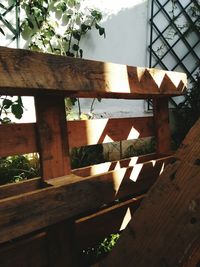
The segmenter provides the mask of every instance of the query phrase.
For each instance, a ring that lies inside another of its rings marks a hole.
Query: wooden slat
[[[1,124],[0,127],[0,157],[2,157],[19,154],[24,154],[33,152],[37,152],[38,150],[36,142],[36,129],[35,124],[32,123],[28,124],[23,123],[25,124],[4,124],[6,125]]]
[[[200,265],[200,238],[196,240],[192,246],[193,247],[190,247],[186,257],[185,262],[182,267],[199,267]],[[188,256],[189,254],[189,258]]]
[[[101,143],[106,143],[124,140],[128,140],[146,137],[153,136],[154,132],[153,117],[139,117],[135,118],[128,118],[106,119],[101,119],[81,121],[68,121],[69,126],[68,130],[69,138],[69,147],[78,147],[86,145],[91,145]],[[81,138],[79,137],[81,132]]]
[[[0,94],[34,95],[41,91],[64,93],[67,95],[77,95],[85,97],[92,97],[105,96],[111,94],[112,97],[118,96],[130,98],[159,95],[179,95],[185,90],[186,80],[186,75],[182,73],[152,69],[132,67],[121,65],[81,59],[46,54],[25,50],[13,49],[0,47]]]
[[[77,248],[80,250],[88,247],[92,247],[92,245],[96,244],[104,239],[104,238],[113,233],[117,233],[123,230],[127,225],[133,214],[140,204],[144,196],[141,196],[136,198],[128,200],[118,204],[116,204],[111,207],[107,208],[88,216],[84,217],[80,219],[76,220],[76,228]]]
[[[16,183],[9,184],[0,186],[0,199],[8,198],[9,197],[14,196],[28,192],[34,191],[48,186],[48,185],[44,183],[41,179],[42,178],[34,178],[32,179],[31,179],[23,181]]]
[[[159,99],[154,99],[153,102],[154,123],[155,128],[156,144],[156,152],[159,153],[165,154],[166,153],[170,153],[171,151],[171,134],[169,122],[169,118],[168,99],[166,98],[161,98]]]
[[[4,246],[0,248],[0,266],[3,267],[12,267],[10,266],[19,267],[36,267],[34,266],[41,267],[48,266],[48,257],[46,247],[47,242],[46,239],[46,234],[44,231],[43,233],[37,234],[31,237],[26,237],[26,239],[9,242],[8,244],[4,244]]]
[[[164,158],[163,155],[160,155],[152,153],[147,155],[125,159],[123,159],[119,161],[108,162],[100,164],[94,165],[88,167],[72,170],[72,174],[79,176],[87,177],[88,176],[100,174],[105,172],[119,169],[124,167],[133,166],[139,163],[142,163],[146,161],[157,160],[163,158]],[[25,180],[17,183],[13,183],[0,186],[0,199],[2,199],[13,196],[34,191],[38,189],[44,188],[49,186],[48,184],[44,182],[41,178],[34,178],[32,179]],[[173,161],[174,157],[172,156],[168,156],[170,157],[165,157],[165,160]]]
[[[66,118],[64,102],[64,98],[61,96],[48,96],[48,101],[44,95],[40,95],[35,98],[35,104],[37,120],[37,137],[39,149],[40,157],[40,167],[41,177],[45,180],[61,176],[68,174],[70,171],[70,166],[69,153],[68,140],[66,137],[67,133]]]
[[[63,177],[49,180],[48,182],[51,186],[47,188],[4,199],[0,201],[0,230],[1,228],[0,243],[1,243],[30,232],[43,228],[47,226],[72,217],[84,212],[101,207],[103,204],[112,202],[115,199],[126,197],[129,195],[139,195],[146,192],[153,183],[154,183],[164,164],[163,159],[157,161],[153,164],[149,162],[143,164],[139,164],[134,167],[123,168],[119,170],[85,178],[70,175]]]
[[[126,266],[148,267],[173,266],[186,266],[191,257],[195,258],[195,264],[200,265],[196,253],[199,252],[200,228],[200,189],[199,185],[200,171],[200,162],[199,158],[200,152],[200,118],[187,136],[177,155],[181,159],[171,165],[168,165],[160,177],[149,192],[140,207],[135,213],[134,218],[129,224],[127,228],[121,236],[118,243],[111,253],[99,266],[104,267],[111,266],[120,267],[126,262]]]
[[[76,262],[74,246],[74,222],[70,220],[66,221],[60,222],[59,223],[52,226],[47,229],[47,234],[48,232],[47,238],[48,250],[47,248],[48,260],[48,267],[72,267],[76,266]]]
[[[154,154],[150,154],[142,156],[129,158],[130,159],[124,159],[119,161],[109,162],[104,163],[90,166],[88,167],[72,170],[72,174],[85,177],[100,174],[109,171],[116,170],[124,167],[133,166],[139,163],[142,163],[146,161],[157,160],[163,158],[167,163],[167,160],[172,161],[173,161],[174,157],[173,156],[165,157],[165,159],[162,155]],[[13,183],[0,186],[0,199],[2,199],[37,190],[38,189],[44,188],[49,186],[47,183],[43,182],[41,178],[32,178],[34,179],[30,179],[16,183]]]
[[[154,161],[163,160],[163,162],[165,161],[166,163],[169,162],[173,161],[175,159],[172,155],[166,156],[159,154],[153,153],[151,154],[143,155],[141,156],[128,158],[116,161],[108,162],[103,163],[89,166],[72,170],[72,173],[78,176],[87,177],[87,176],[96,175],[106,172],[120,169],[125,167],[129,167],[134,166],[137,164],[142,163],[149,161],[152,161],[152,165]]]
[[[133,139],[139,137],[141,138],[155,135],[154,134],[153,119],[152,117],[141,117],[137,118],[111,119],[103,119],[83,121],[70,121],[66,122],[68,126],[68,130],[69,146],[70,148],[101,143],[107,143],[112,141],[116,141]],[[0,125],[0,157],[35,152],[39,151],[38,145],[36,142],[36,124],[32,123],[26,124],[14,124]],[[64,139],[68,138],[66,134],[63,138]],[[45,134],[45,132],[41,132],[41,134]],[[80,136],[80,131],[81,133],[81,139]],[[5,140],[5,135],[6,137],[6,143]]]

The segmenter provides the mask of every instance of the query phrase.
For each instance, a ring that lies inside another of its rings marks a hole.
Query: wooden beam
[[[65,175],[70,173],[70,169],[69,150],[67,135],[66,116],[65,112],[64,99],[62,96],[49,96],[47,100],[45,95],[40,95],[35,98],[35,103],[37,122],[37,142],[39,147],[40,159],[40,165],[41,177],[45,180]]]
[[[131,67],[123,65],[94,61],[41,53],[25,50],[15,49],[0,47],[0,94],[23,95],[37,95],[38,91],[52,93],[61,93],[73,96],[78,95],[84,97],[92,97],[105,96],[111,94],[112,97],[120,97],[135,98],[139,97],[143,98],[144,95],[155,96],[160,94],[165,95],[181,95],[185,89],[186,83],[186,75],[182,73],[144,68]]]
[[[1,124],[0,127],[0,157],[3,157],[13,155],[30,153],[39,151],[38,150],[36,140],[36,129],[35,124],[31,123],[27,124],[23,123],[24,124]],[[5,141],[6,138],[6,143]]]
[[[157,160],[162,158],[165,163],[172,161],[173,161],[174,157],[172,156],[166,157],[162,157],[162,155],[154,154],[149,154],[144,156],[134,157],[128,159],[124,159],[119,161],[109,162],[104,163],[90,166],[88,167],[72,170],[72,174],[79,176],[87,177],[88,176],[100,174],[109,171],[115,170],[126,167],[133,166],[139,163],[142,163],[146,161]],[[2,199],[21,194],[26,193],[47,187],[49,186],[49,184],[45,182],[40,178],[34,178],[15,183],[13,183],[0,186],[0,199]]]
[[[145,195],[135,198],[113,205],[112,207],[106,208],[97,212],[82,218],[76,220],[76,233],[77,247],[79,250],[84,249],[88,247],[92,247],[92,245],[96,245],[99,241],[101,241],[106,237],[111,234],[120,232],[120,231],[124,230],[135,211],[139,206],[144,196]]]
[[[35,234],[31,237],[21,238],[21,240],[17,240],[9,242],[0,247],[0,266],[3,267],[8,267],[12,266],[19,267],[28,267],[26,266],[33,267],[37,266],[39,267],[44,266],[48,266],[48,262],[49,256],[47,253],[46,244],[47,244],[46,237],[46,232],[41,232],[43,233]]]
[[[73,217],[79,214],[90,210],[99,208],[106,203],[109,203],[116,199],[123,198],[132,195],[133,197],[144,193],[148,190],[150,186],[154,183],[164,164],[163,160],[159,160],[154,163],[149,162],[134,167],[123,168],[119,170],[108,172],[100,175],[92,176],[85,178],[69,175],[64,177],[48,180],[49,187],[0,200],[0,230],[1,228],[0,243],[1,243],[25,234],[45,227],[50,225]]]
[[[140,163],[144,163],[151,160],[152,164],[153,164],[159,161],[161,162],[165,162],[165,164],[172,162],[175,158],[171,155],[167,156],[164,156],[160,154],[152,153],[153,154],[141,155],[143,156],[134,157],[123,159],[117,161],[107,162],[86,167],[76,169],[72,170],[72,173],[78,176],[86,177],[88,176],[97,175],[106,172],[120,169],[125,167],[133,167],[138,164]]]
[[[139,118],[107,119],[89,120],[77,121],[73,121],[63,122],[62,128],[66,127],[66,131],[68,127],[67,134],[63,137],[63,141],[68,138],[69,140],[69,146],[70,148],[89,145],[92,145],[100,143],[107,143],[112,141],[128,140],[130,139],[141,138],[155,135],[154,131],[153,118],[151,117],[137,117]],[[0,157],[35,152],[39,151],[38,145],[36,141],[36,135],[37,127],[35,123],[28,123],[26,124],[14,124],[0,125]],[[55,117],[55,124],[58,119]],[[81,133],[81,139],[80,136],[80,131]],[[6,137],[6,143],[5,140],[5,135]],[[41,131],[41,136],[43,133]]]
[[[154,133],[153,117],[138,117],[134,118],[123,118],[105,119],[101,119],[77,121],[68,121],[69,147],[78,147],[86,145],[90,145],[102,143],[106,143],[119,141],[124,140],[128,140],[146,137],[152,136],[156,133]],[[81,139],[80,136],[80,131],[81,133]]]
[[[199,186],[200,172],[200,162],[199,158],[200,152],[200,118],[187,136],[177,154],[178,160],[174,163],[167,166],[144,200],[139,209],[135,212],[134,219],[130,222],[128,226],[121,236],[116,246],[108,257],[99,264],[100,267],[114,266],[119,267],[123,266],[125,261],[127,267],[132,266],[142,267],[179,266],[187,266],[191,258],[191,266],[193,266],[191,257],[194,257],[195,264],[199,265],[199,256],[196,258],[199,251],[200,229],[200,190]]]
[[[159,99],[154,99],[153,102],[154,123],[155,128],[156,146],[156,152],[158,153],[165,154],[171,153],[171,134],[169,122],[169,116],[168,99],[166,98],[161,98]]]
[[[23,181],[17,183],[13,183],[0,186],[0,199],[8,198],[9,197],[14,196],[28,192],[29,192],[49,186],[40,179],[42,178],[35,178],[31,179]]]

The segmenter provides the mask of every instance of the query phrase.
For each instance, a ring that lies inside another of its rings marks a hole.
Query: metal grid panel
[[[200,26],[200,21],[199,16],[196,17],[192,15],[194,7],[200,15],[200,0],[194,0],[190,1],[186,0],[152,0],[151,13],[151,18],[150,22],[151,26],[150,43],[149,49],[150,49],[149,67],[156,67],[168,70],[185,72],[190,80],[193,81],[195,73],[200,65],[200,33],[196,26]]]
[[[0,4],[0,26],[1,30],[0,37],[0,44],[6,46],[12,46],[19,47],[20,24],[19,19],[19,6],[20,0],[12,0],[8,1],[6,0],[2,0]]]

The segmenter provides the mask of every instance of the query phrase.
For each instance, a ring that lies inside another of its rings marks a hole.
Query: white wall
[[[83,57],[89,59],[111,62],[135,66],[147,66],[147,56],[148,58],[147,47],[149,42],[148,33],[149,26],[148,25],[148,7],[151,1],[145,0],[95,0],[85,0],[87,5],[99,9],[103,12],[103,22],[100,24],[106,29],[106,38],[101,38],[95,30],[86,37],[81,43],[84,52]],[[115,117],[140,116],[149,115],[145,111],[143,99],[135,101],[131,100],[117,100],[103,99],[100,103],[96,101],[95,104],[94,113],[96,117]],[[83,99],[81,102],[82,109],[84,112],[88,112],[92,100]]]

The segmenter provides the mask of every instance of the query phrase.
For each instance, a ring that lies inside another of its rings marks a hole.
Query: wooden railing
[[[76,250],[92,245],[111,233],[118,232],[124,228],[127,222],[122,225],[128,208],[131,215],[138,206],[144,195],[157,178],[167,163],[173,160],[171,145],[169,122],[168,101],[169,97],[183,94],[186,86],[186,78],[185,74],[152,69],[139,68],[107,63],[71,58],[1,47],[0,52],[0,94],[13,95],[34,95],[37,123],[0,125],[0,157],[35,152],[40,154],[41,177],[14,184],[0,186],[0,266],[82,266],[75,255]],[[93,120],[87,121],[66,121],[64,97],[91,97],[141,99],[153,98],[153,116],[148,117]],[[157,145],[155,153],[112,162],[108,162],[79,169],[71,170],[69,155],[70,148],[122,140],[142,138],[155,135]]]

